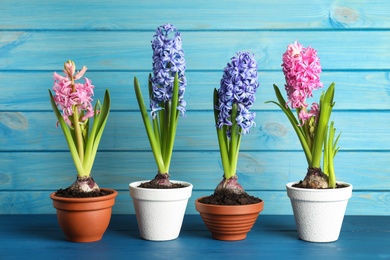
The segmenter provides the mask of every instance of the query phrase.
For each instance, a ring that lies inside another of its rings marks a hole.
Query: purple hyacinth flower
[[[186,66],[186,62],[184,58],[184,52],[182,48],[182,41],[180,33],[173,25],[167,23],[158,27],[152,41],[153,59],[153,74],[151,78],[152,88],[152,95],[150,98],[150,103],[151,113],[154,118],[159,110],[163,109],[165,102],[169,102],[172,98],[174,78],[175,74],[178,73],[179,87],[179,103],[177,108],[184,117],[186,104],[184,97],[185,90],[187,83],[185,75]]]
[[[238,52],[231,60],[224,69],[223,75],[220,83],[220,87],[218,90],[218,96],[219,98],[217,107],[215,109],[219,111],[217,123],[217,127],[221,129],[224,125],[229,126],[227,130],[227,135],[230,136],[230,126],[232,126],[231,117],[232,109],[235,102],[238,106],[238,114],[235,119],[241,130],[240,134],[244,135],[249,133],[251,127],[255,126],[254,118],[256,114],[249,111],[255,100],[255,94],[258,87],[259,87],[257,70],[258,66],[253,54],[246,52]]]

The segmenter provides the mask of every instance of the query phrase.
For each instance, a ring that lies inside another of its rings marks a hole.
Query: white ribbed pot
[[[185,186],[184,188],[166,189],[151,189],[138,187],[141,183],[149,181],[134,182],[129,184],[130,196],[132,197],[137,219],[138,226],[141,238],[153,241],[164,241],[176,239],[179,235],[188,201],[191,196],[193,185],[186,182],[171,180],[171,182],[181,184]]]
[[[348,187],[332,189],[308,189],[291,187],[297,182],[291,182],[286,185],[288,197],[290,198],[292,206],[298,234],[300,239],[311,242],[331,242],[336,241],[339,237],[348,201],[352,194],[352,185],[344,182],[339,182],[337,183],[346,185]]]

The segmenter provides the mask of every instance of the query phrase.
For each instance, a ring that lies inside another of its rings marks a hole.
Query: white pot
[[[138,187],[141,183],[149,181],[134,182],[129,184],[130,196],[132,197],[141,238],[154,241],[163,241],[176,239],[179,235],[181,228],[188,200],[191,196],[193,186],[189,183],[180,181],[171,180],[171,182],[181,184],[187,187],[182,188],[168,189],[151,189]]]
[[[297,182],[291,182],[286,185],[288,197],[290,198],[293,210],[298,233],[300,239],[311,242],[332,242],[337,240],[339,236],[348,201],[348,200],[352,195],[352,185],[348,183],[340,182],[337,183],[348,185],[344,188],[330,189],[308,189],[291,187]]]

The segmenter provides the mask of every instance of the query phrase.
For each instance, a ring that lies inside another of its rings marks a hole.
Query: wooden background
[[[220,1],[136,1],[114,0],[103,3],[94,0],[74,1],[33,1],[1,0],[0,8],[0,214],[24,214],[55,213],[49,194],[53,191],[70,185],[75,178],[75,169],[61,130],[56,127],[56,120],[51,108],[47,91],[53,84],[52,75],[54,71],[60,72],[65,61],[72,58],[80,69],[83,64],[88,67],[87,77],[91,78],[96,87],[94,99],[102,99],[105,88],[109,88],[112,96],[112,110],[93,170],[94,177],[101,187],[110,187],[120,191],[113,213],[134,213],[128,190],[128,183],[154,177],[156,169],[133,92],[133,77],[137,75],[146,94],[146,82],[152,66],[150,45],[155,29],[168,21],[181,30],[186,61],[188,85],[185,96],[188,106],[187,118],[180,118],[171,168],[172,179],[188,181],[194,185],[193,195],[188,204],[187,214],[196,214],[194,200],[200,196],[209,195],[221,179],[222,171],[213,119],[212,104],[212,92],[219,84],[223,69],[231,57],[238,51],[249,51],[254,53],[258,61],[260,86],[254,107],[257,127],[243,138],[238,165],[239,180],[249,193],[265,200],[264,214],[293,214],[285,190],[285,183],[302,179],[306,171],[305,159],[297,138],[283,113],[275,106],[263,102],[275,99],[272,84],[276,84],[283,89],[284,77],[280,67],[282,55],[288,44],[297,40],[318,50],[323,68],[322,80],[326,88],[332,81],[336,82],[336,104],[333,117],[337,130],[342,131],[341,148],[335,162],[338,179],[352,183],[355,188],[347,209],[348,215],[390,215],[390,1],[365,1],[344,0],[334,1],[268,1],[262,0]],[[321,91],[316,92],[317,99]]]

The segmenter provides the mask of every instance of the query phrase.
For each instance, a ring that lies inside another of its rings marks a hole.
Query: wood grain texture
[[[188,70],[222,70],[230,59],[237,51],[249,51],[254,53],[261,70],[280,70],[281,58],[288,44],[298,40],[305,46],[309,45],[318,50],[323,70],[374,69],[389,69],[390,54],[387,50],[390,39],[390,31],[367,31],[363,30],[341,31],[242,31],[189,31],[182,34],[183,46]],[[110,31],[106,32],[96,31],[0,31],[1,38],[5,38],[1,48],[2,56],[0,63],[0,70],[62,70],[62,65],[65,60],[72,59],[80,66],[85,65],[92,70],[151,70],[152,54],[150,42],[154,33],[147,31]],[[45,50],[40,52],[35,50]]]
[[[390,110],[390,71],[360,71],[326,71],[321,74],[321,78],[325,86],[336,83],[335,104],[334,110]],[[47,91],[53,84],[53,71],[0,71],[0,81],[2,93],[0,97],[0,111],[38,111],[51,109]],[[88,70],[86,76],[90,78],[95,86],[95,99],[102,99],[106,88],[110,90],[113,111],[138,111],[133,85],[134,76],[138,79],[145,96],[146,94],[147,79],[151,69],[147,71],[92,71]],[[185,95],[188,110],[212,110],[212,94],[214,88],[219,88],[223,67],[213,71],[190,71],[186,73],[188,84]],[[256,94],[257,99],[252,108],[258,110],[279,110],[274,104],[264,104],[269,100],[276,100],[272,85],[277,84],[282,91],[284,87],[284,77],[282,71],[259,71],[259,78],[260,86]],[[319,89],[315,98],[321,93]],[[61,71],[58,64],[57,72]],[[28,85],[25,80],[29,79]]]
[[[52,190],[69,186],[75,180],[76,172],[72,161],[69,152],[14,152],[12,153],[2,153],[0,159],[0,165],[9,165],[0,169],[0,190]],[[300,152],[242,151],[239,156],[238,173],[239,182],[249,190],[285,190],[285,183],[302,179],[306,173],[305,156]],[[151,152],[132,152],[100,152],[97,156],[93,171],[94,178],[102,186],[120,190],[127,189],[130,182],[153,178],[157,171]],[[386,166],[390,160],[388,153],[378,152],[349,152],[341,151],[335,162],[336,164],[335,170],[340,180],[352,183],[355,190],[386,190],[388,186],[387,179],[390,172]],[[222,179],[223,172],[218,151],[186,152],[175,151],[172,159],[171,174],[172,179],[190,181],[196,190],[213,190]],[[365,180],[366,175],[372,176]],[[364,162],[356,165],[357,161]]]
[[[337,130],[343,132],[339,144],[342,148],[335,160],[338,179],[354,184],[354,193],[346,212],[351,215],[390,215],[390,170],[390,45],[390,1],[316,0],[308,2],[283,0],[275,2],[262,0],[226,1],[222,0],[212,1],[135,1],[115,0],[107,2],[86,1],[18,1],[2,0],[0,4],[0,214],[26,214],[55,213],[48,195],[51,191],[68,186],[75,177],[75,169],[60,129],[56,128],[56,119],[51,109],[47,90],[53,86],[53,71],[61,72],[64,60],[73,59],[79,67],[86,65],[89,69],[86,76],[92,79],[95,86],[95,99],[102,99],[105,89],[109,88],[112,98],[112,109],[93,171],[95,178],[102,187],[112,187],[120,192],[114,213],[133,213],[132,203],[127,191],[129,182],[153,178],[156,169],[137,106],[133,89],[133,77],[138,77],[145,95],[148,75],[152,66],[150,42],[157,26],[167,22],[174,24],[182,33],[186,61],[188,86],[186,90],[187,118],[180,117],[171,168],[172,178],[191,182],[195,187],[186,213],[196,214],[193,201],[198,197],[210,194],[221,178],[222,170],[213,120],[212,103],[212,90],[218,88],[223,69],[231,57],[238,51],[253,51],[259,64],[259,88],[253,108],[256,113],[256,127],[242,139],[238,168],[239,182],[250,192],[266,200],[264,214],[293,214],[285,190],[285,182],[303,179],[306,169],[305,159],[297,138],[285,116],[275,105],[264,103],[269,100],[275,100],[272,85],[276,84],[283,90],[284,78],[281,68],[281,57],[287,45],[297,40],[318,50],[323,70],[321,78],[325,86],[336,81],[336,104],[333,116]],[[309,102],[317,100],[322,91],[318,91]]]
[[[0,214],[55,214],[55,210],[53,207],[52,202],[49,196],[52,191],[14,191],[14,196],[10,197],[6,191],[0,191]],[[346,215],[389,215],[390,211],[388,204],[390,200],[390,192],[358,191],[354,191],[352,197],[348,203]],[[293,214],[289,198],[287,196],[285,191],[248,191],[251,195],[256,196],[264,200],[264,209],[261,214],[266,215],[291,215]],[[120,191],[116,199],[113,209],[113,214],[135,214],[133,203],[128,190],[126,191]],[[212,191],[198,190],[194,190],[186,208],[186,214],[199,214],[195,209],[195,200],[200,197],[212,194]]]
[[[7,138],[0,139],[0,151],[17,151],[68,150],[67,145],[61,129],[56,127],[56,118],[52,111],[42,112],[0,112],[1,125],[0,130]],[[332,116],[337,130],[342,132],[342,137],[339,143],[343,150],[378,150],[387,149],[390,141],[390,122],[387,111],[364,111],[360,112],[344,111],[335,111]],[[281,111],[255,111],[256,115],[256,127],[251,129],[251,133],[242,137],[241,150],[301,150],[300,143],[287,118]],[[101,150],[149,150],[150,147],[139,111],[111,113],[100,146]],[[179,118],[178,128],[174,148],[178,150],[216,150],[218,147],[213,111],[188,111],[185,118]],[[366,120],[371,121],[368,125]],[[371,138],[362,138],[367,136]]]
[[[332,243],[308,243],[298,239],[293,215],[285,216],[265,215],[261,214],[245,240],[232,243],[214,240],[199,215],[185,216],[181,232],[178,239],[161,243],[155,243],[141,239],[138,230],[135,215],[113,215],[109,226],[101,241],[94,243],[69,243],[60,229],[55,215],[6,215],[0,216],[0,228],[4,234],[0,239],[0,253],[8,259],[19,259],[30,258],[34,259],[49,258],[61,259],[78,258],[84,254],[93,259],[117,259],[130,258],[139,260],[160,259],[203,259],[207,260],[220,259],[315,259],[319,260],[336,259],[350,260],[363,259],[387,259],[390,254],[389,216],[345,216],[339,240]]]
[[[388,12],[390,5],[387,1],[376,0],[372,1],[358,1],[350,0],[330,1],[312,0],[309,5],[306,1],[300,0],[292,2],[287,0],[274,2],[266,1],[246,0],[242,1],[226,0],[209,1],[205,0],[178,2],[174,0],[168,0],[163,3],[156,1],[130,1],[116,0],[108,2],[98,2],[91,0],[85,0],[76,4],[72,1],[65,2],[57,0],[48,2],[44,0],[34,1],[33,7],[28,1],[19,1],[16,6],[12,0],[2,0],[0,6],[3,13],[0,19],[0,24],[6,29],[40,29],[63,30],[77,29],[82,30],[153,30],[163,21],[170,21],[184,30],[217,30],[226,29],[230,30],[277,29],[324,29],[363,28],[367,29],[374,28],[390,28],[390,20]]]

